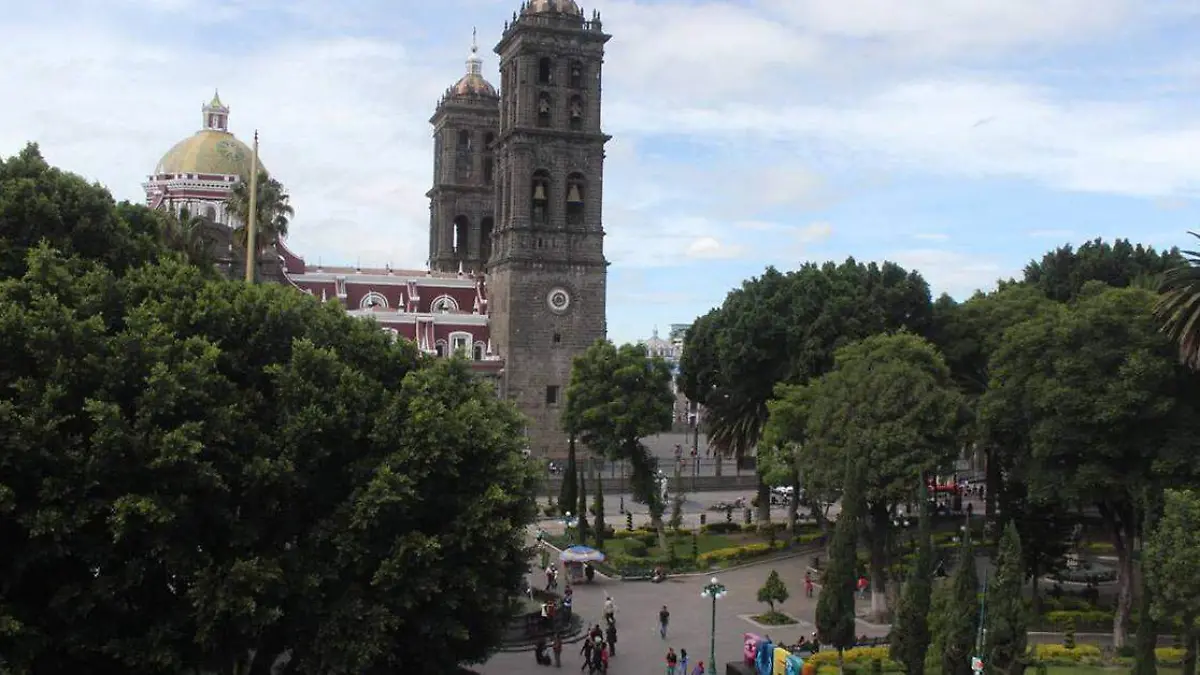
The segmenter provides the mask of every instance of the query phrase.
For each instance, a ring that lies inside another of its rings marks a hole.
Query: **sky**
[[[1200,207],[1200,1],[1184,0],[594,0],[611,39],[605,63],[603,127],[613,138],[607,147],[604,217],[609,274],[609,336],[621,343],[692,319],[721,303],[728,291],[771,265],[787,270],[812,260],[890,260],[922,273],[934,291],[962,299],[1016,274],[1030,260],[1059,245],[1120,236],[1158,247],[1188,246]],[[0,0],[0,157],[36,140],[48,161],[106,185],[118,199],[144,200],[141,184],[171,145],[201,128],[200,108],[216,88],[231,109],[230,130],[246,141],[259,130],[263,163],[289,188],[295,209],[288,246],[312,262],[422,268],[428,251],[428,191],[433,177],[430,117],[441,93],[464,72],[473,27],[478,29],[488,79],[498,82],[494,46],[517,0]]]

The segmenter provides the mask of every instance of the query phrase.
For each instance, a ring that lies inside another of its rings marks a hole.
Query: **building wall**
[[[560,424],[573,359],[606,334],[606,298],[607,264],[603,251],[602,198],[604,147],[607,138],[600,129],[600,76],[605,36],[596,25],[577,18],[522,16],[507,30],[499,45],[501,77],[501,123],[497,155],[499,175],[495,252],[487,270],[493,341],[505,361],[504,392],[528,418],[529,449],[537,456],[563,456],[568,440]],[[585,100],[581,123],[572,124],[571,103]],[[566,204],[573,184],[582,194],[581,209]],[[539,181],[546,201],[537,202]],[[542,118],[543,100],[548,103],[549,115]]]

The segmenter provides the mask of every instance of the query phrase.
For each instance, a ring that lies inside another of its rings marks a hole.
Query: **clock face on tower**
[[[552,312],[560,314],[565,313],[569,308],[571,304],[571,297],[569,293],[565,288],[557,287],[550,290],[547,296],[547,305]]]

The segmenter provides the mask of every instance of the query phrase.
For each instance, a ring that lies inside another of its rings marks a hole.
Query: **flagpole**
[[[245,281],[252,284],[255,279],[255,268],[257,260],[256,243],[258,152],[258,133],[256,129],[254,136],[251,166],[251,174],[249,178],[249,199],[247,220],[246,259]]]

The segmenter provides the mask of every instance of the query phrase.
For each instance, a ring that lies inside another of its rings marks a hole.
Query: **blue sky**
[[[922,272],[935,290],[961,297],[1011,275],[1049,248],[1095,237],[1125,237],[1158,246],[1185,245],[1200,213],[1200,4],[1182,0],[707,0],[596,0],[612,39],[605,65],[605,129],[612,135],[605,178],[610,337],[624,342],[690,319],[721,302],[727,290],[771,264],[787,269],[809,260],[890,259]],[[106,184],[118,198],[140,199],[142,181],[169,146],[199,128],[199,106],[217,87],[232,110],[230,128],[245,140],[259,128],[265,164],[290,188],[297,212],[289,244],[312,261],[421,266],[427,251],[427,191],[432,171],[429,117],[440,93],[461,75],[473,25],[478,27],[490,80],[497,81],[491,46],[519,3],[506,0],[353,0],[342,4],[312,0],[57,0],[51,4],[0,0],[0,156],[14,153],[28,140],[38,140],[49,160]]]

